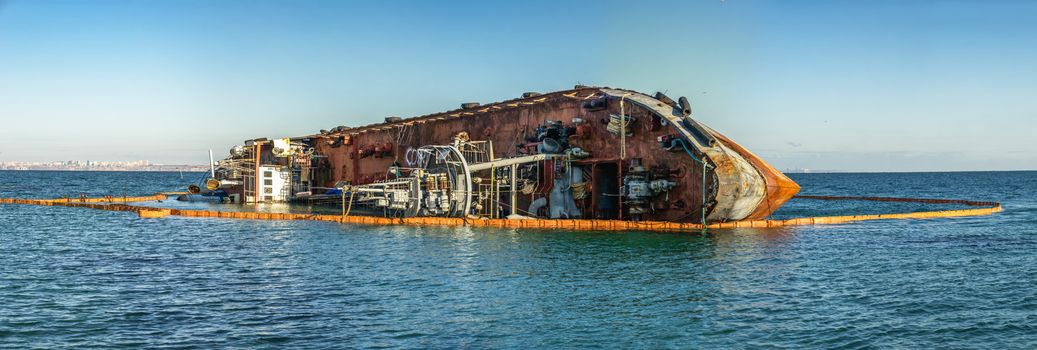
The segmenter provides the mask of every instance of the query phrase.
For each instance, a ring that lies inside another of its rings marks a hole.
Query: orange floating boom
[[[204,217],[258,220],[305,220],[374,225],[411,225],[464,226],[502,228],[553,229],[585,231],[619,231],[638,230],[691,232],[706,229],[750,228],[767,228],[793,226],[839,224],[863,221],[897,219],[919,219],[982,216],[1002,212],[1001,203],[963,200],[868,197],[799,196],[797,198],[821,200],[842,200],[952,204],[964,205],[976,208],[966,209],[863,215],[808,217],[779,220],[748,220],[711,224],[704,226],[700,224],[652,221],[596,220],[562,220],[532,219],[512,220],[506,219],[431,217],[394,218],[363,216],[219,211],[175,209],[133,205],[126,203],[161,200],[167,199],[165,195],[157,194],[152,196],[126,197],[124,202],[122,197],[41,199],[0,198],[0,204],[13,204],[76,207],[114,211],[134,212],[143,217],[164,217],[169,215],[187,217]]]

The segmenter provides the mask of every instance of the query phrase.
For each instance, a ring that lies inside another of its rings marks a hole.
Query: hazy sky
[[[442,2],[367,1],[363,2],[211,1],[0,1],[0,160],[148,160],[161,163],[205,163],[209,147],[219,155],[246,138],[292,136],[340,125],[361,125],[379,121],[387,115],[412,116],[452,109],[466,101],[492,102],[516,97],[523,92],[566,89],[577,83],[627,88],[692,98],[696,118],[733,138],[779,168],[884,171],[1037,169],[1037,31],[1037,1],[756,1],[740,0],[687,2],[505,1]]]

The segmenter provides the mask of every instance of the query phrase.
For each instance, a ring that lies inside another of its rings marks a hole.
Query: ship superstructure
[[[214,178],[205,184],[208,189],[236,203],[299,202],[340,206],[346,215],[530,219],[591,219],[711,223],[765,218],[798,192],[799,186],[749,151],[693,118],[690,102],[684,97],[674,100],[661,93],[650,95],[628,90],[579,86],[574,89],[543,94],[525,93],[518,99],[485,105],[466,103],[456,110],[405,119],[390,117],[383,123],[358,127],[338,127],[315,134],[291,138],[250,140],[232,149],[230,157],[218,162]]]

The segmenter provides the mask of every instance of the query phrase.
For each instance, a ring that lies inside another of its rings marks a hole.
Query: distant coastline
[[[196,167],[177,169],[169,169],[165,168],[157,169],[24,169],[0,168],[0,171],[38,171],[61,172],[181,172],[208,172],[209,170],[204,166],[196,166]]]
[[[188,164],[152,164],[147,161],[109,162],[77,161],[61,161],[59,162],[0,162],[0,170],[11,171],[102,171],[125,172],[193,172],[208,171],[210,167],[206,165]]]
[[[101,172],[209,172],[209,167],[205,165],[177,165],[151,164],[144,166],[105,167],[67,166],[14,166],[10,164],[0,163],[0,171],[76,171]],[[918,171],[871,171],[849,170],[816,170],[794,169],[786,169],[781,172],[788,174],[867,174],[890,173],[953,173],[986,172],[1033,172],[1037,170],[1014,169],[1006,170],[940,170]]]
[[[134,172],[208,172],[208,166],[190,165],[162,165],[160,164],[136,165],[80,166],[58,165],[28,165],[0,164],[0,171],[90,171],[94,172],[101,171]]]
[[[782,172],[786,174],[914,174],[937,173],[979,173],[1002,172],[1037,172],[1037,169],[995,169],[993,170],[918,170],[914,171],[894,170],[883,171],[879,170],[875,171],[857,170],[813,170],[807,171],[783,170]]]

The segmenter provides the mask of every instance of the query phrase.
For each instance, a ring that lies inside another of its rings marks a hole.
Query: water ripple
[[[1037,173],[954,173],[950,174],[814,174],[794,176],[808,194],[826,195],[922,196],[1005,201],[1006,213],[980,218],[890,221],[767,230],[744,229],[695,234],[564,232],[425,227],[371,227],[312,222],[275,222],[177,218],[150,220],[119,213],[56,207],[0,206],[0,288],[0,348],[403,348],[935,348],[1037,348],[1037,226],[1037,200],[1029,191],[1037,186]],[[131,183],[130,195],[176,189],[178,174],[0,172],[0,196],[59,196],[66,192],[104,194],[109,183]],[[777,215],[820,215],[839,208],[817,208],[797,201]],[[43,184],[68,183],[59,191]],[[864,209],[878,211],[897,209],[879,206]]]

